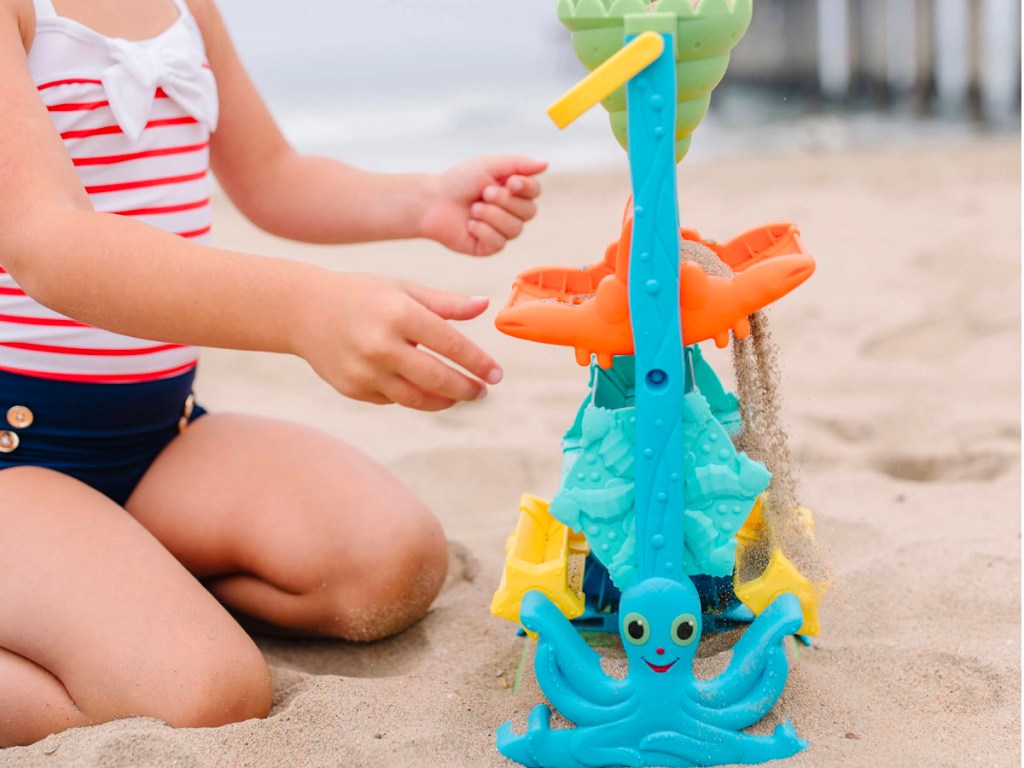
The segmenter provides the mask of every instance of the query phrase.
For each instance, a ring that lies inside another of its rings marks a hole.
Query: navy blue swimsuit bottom
[[[194,369],[182,375],[150,382],[117,384],[67,382],[9,373],[0,370],[0,471],[21,466],[48,468],[78,479],[123,506],[155,459],[186,425],[206,412],[192,398]]]

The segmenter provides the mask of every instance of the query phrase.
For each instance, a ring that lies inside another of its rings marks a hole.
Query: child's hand
[[[469,320],[484,312],[489,301],[482,297],[466,297],[385,277],[364,274],[334,273],[319,282],[305,303],[303,321],[296,328],[298,335],[292,346],[329,383],[347,397],[379,404],[397,403],[420,410],[438,411],[462,401],[480,399],[488,393],[485,383],[496,384],[502,379],[502,370],[492,358],[445,320]],[[458,365],[477,378],[463,374],[430,352]]]
[[[519,236],[525,223],[536,215],[536,200],[541,190],[539,181],[534,177],[546,169],[546,163],[521,157],[504,156],[488,158],[478,158],[456,166],[434,178],[431,197],[423,221],[423,234],[458,252],[476,256],[493,255],[502,249],[507,241]]]

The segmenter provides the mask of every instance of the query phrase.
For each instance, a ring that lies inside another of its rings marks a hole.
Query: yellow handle
[[[548,109],[547,113],[559,129],[566,127],[595,105],[606,98],[656,60],[664,51],[664,38],[658,33],[649,31],[641,34],[595,69]]]

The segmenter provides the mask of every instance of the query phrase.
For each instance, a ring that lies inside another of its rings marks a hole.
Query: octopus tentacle
[[[538,634],[538,661],[534,663],[539,673],[542,668],[549,671],[551,687],[597,706],[611,706],[620,704],[629,696],[630,684],[624,680],[617,680],[608,676],[601,667],[600,656],[579,635],[573,626],[550,600],[540,591],[530,591],[523,598],[520,611],[520,619],[526,628]],[[544,681],[539,682],[547,694]],[[563,711],[560,703],[555,706]]]
[[[627,747],[598,746],[585,743],[574,745],[574,756],[578,755],[589,768],[596,766],[614,766],[618,768],[642,768],[650,764],[645,759],[643,753],[639,750]]]
[[[768,650],[764,663],[764,669],[747,695],[734,703],[726,706],[714,707],[705,706],[700,702],[695,702],[699,719],[713,726],[729,730],[739,730],[750,726],[762,719],[777,701],[785,686],[789,667],[784,649],[780,646]]]
[[[521,735],[513,734],[511,720],[504,723],[497,731],[497,747],[502,755],[521,764],[527,768],[587,768],[581,763],[571,756],[570,744],[574,731],[566,729],[552,730],[550,726],[551,709],[544,705],[536,705],[528,717],[527,731]]]
[[[527,768],[542,768],[530,749],[528,734],[518,735],[513,732],[511,721],[507,721],[498,728],[496,736],[496,746],[500,753],[507,758],[514,761]]]
[[[770,649],[780,647],[783,639],[798,630],[804,619],[799,599],[789,593],[784,593],[776,598],[753,622],[733,649],[733,655],[729,665],[722,674],[711,680],[694,680],[693,685],[696,700],[708,707],[728,706],[745,697],[761,680]]]
[[[653,733],[644,738],[641,742],[643,753],[648,759],[648,764],[656,764],[665,768],[690,768],[701,764],[701,756],[707,754],[707,744],[689,735],[671,731]]]
[[[725,763],[746,764],[756,764],[789,757],[808,747],[807,742],[798,737],[791,722],[787,721],[766,736],[755,736],[740,732],[735,733],[716,729],[713,738],[694,737],[688,734],[664,732],[649,735],[641,741],[641,748],[649,758],[649,764],[677,768],[684,766],[720,765]]]
[[[578,725],[602,725],[624,719],[636,709],[636,700],[628,695],[615,704],[605,704],[586,698],[593,687],[589,685],[574,686],[564,674],[560,664],[563,657],[557,647],[542,639],[538,643],[534,666],[537,679],[541,689],[551,703],[564,716]]]

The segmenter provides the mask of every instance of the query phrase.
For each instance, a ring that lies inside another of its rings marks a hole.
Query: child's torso
[[[96,211],[128,216],[198,242],[208,241],[210,229],[209,137],[218,120],[217,93],[199,30],[183,0],[173,0],[179,17],[157,35],[141,41],[107,37],[72,19],[57,16],[49,0],[35,0],[37,21],[35,38],[27,59],[41,97]],[[0,369],[47,378],[101,382],[141,381],[175,375],[195,366],[196,348],[134,339],[83,325],[48,309],[29,298],[3,269],[0,253]]]

